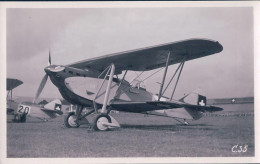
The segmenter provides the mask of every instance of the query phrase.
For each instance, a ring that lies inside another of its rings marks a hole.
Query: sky
[[[20,79],[25,83],[14,90],[14,96],[34,96],[42,78],[45,73],[43,69],[47,66],[49,49],[52,56],[52,64],[59,64],[64,65],[83,60],[118,52],[151,46],[171,42],[193,38],[204,38],[219,41],[223,47],[223,51],[217,54],[186,62],[176,90],[175,99],[178,99],[199,87],[208,98],[218,98],[245,97],[254,95],[254,35],[253,8],[247,7],[226,8],[222,7],[214,8],[173,8],[168,8],[115,8],[47,9],[40,9],[20,8],[7,9],[7,29],[6,37],[7,45],[7,77]],[[145,82],[146,88],[153,93],[159,93],[159,86],[156,82],[161,82],[163,74],[162,70]],[[48,97],[59,98],[61,96],[57,88],[49,80],[42,93],[41,97]],[[166,82],[168,82],[178,65],[169,66]],[[143,79],[157,70],[145,72],[141,78]],[[127,78],[129,80],[140,72],[131,72]],[[165,96],[170,96],[174,85],[171,85],[171,89],[166,92]]]

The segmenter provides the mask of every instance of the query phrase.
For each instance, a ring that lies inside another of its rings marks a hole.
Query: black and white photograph
[[[256,96],[256,90],[254,81],[255,61],[255,9],[253,5],[235,6],[175,6],[170,2],[162,7],[141,5],[136,7],[124,5],[120,6],[106,5],[100,1],[97,5],[70,7],[60,7],[56,5],[29,7],[20,6],[4,8],[6,41],[4,49],[6,76],[0,81],[6,81],[6,86],[2,86],[3,100],[7,113],[0,118],[3,123],[1,140],[5,142],[5,160],[40,158],[62,158],[66,163],[66,158],[76,158],[89,159],[123,158],[136,159],[140,158],[147,159],[154,157],[158,160],[170,157],[238,157],[256,159]]]

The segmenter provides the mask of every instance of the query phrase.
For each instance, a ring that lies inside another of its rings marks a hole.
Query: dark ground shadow
[[[37,123],[42,123],[55,122],[54,120],[50,120],[46,121],[40,119],[34,118],[36,119],[32,119],[30,118],[25,121],[27,122],[14,122],[13,119],[7,119],[7,123],[10,124],[12,123],[17,124],[21,124],[34,123],[34,124]]]
[[[204,129],[211,130],[215,129],[213,125],[201,124],[185,125],[180,124],[172,125],[133,125],[125,124],[121,124],[121,128],[124,129],[131,129],[148,130],[158,130],[171,131],[175,131],[181,129],[179,128],[188,129]]]

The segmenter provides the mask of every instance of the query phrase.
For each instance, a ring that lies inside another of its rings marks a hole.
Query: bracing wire
[[[162,93],[163,96],[165,92],[169,86],[176,74],[183,63],[180,63],[174,74],[170,80],[166,87]]]
[[[149,78],[163,69],[165,67],[162,67],[162,68],[158,70],[144,79],[143,81],[147,80]]]
[[[134,81],[141,75],[143,75],[141,74],[145,71],[142,71],[139,75],[130,82],[130,84]]]
[[[182,65],[178,76],[177,79],[174,89],[172,93],[170,101],[171,101],[175,92],[179,79],[182,72],[182,71],[184,64],[184,62]]]

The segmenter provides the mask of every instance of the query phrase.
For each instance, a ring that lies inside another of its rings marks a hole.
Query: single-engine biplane
[[[198,119],[202,117],[203,112],[212,112],[224,110],[222,108],[206,105],[206,97],[194,92],[178,100],[174,100],[173,97],[175,91],[185,62],[191,60],[221,52],[223,48],[219,42],[205,39],[191,39],[165,44],[129,51],[107,55],[78,62],[67,65],[50,65],[45,68],[46,75],[43,78],[35,97],[37,100],[49,76],[54,85],[58,88],[63,98],[72,104],[77,106],[76,112],[71,112],[65,117],[64,124],[68,127],[79,127],[82,119],[95,112],[97,114],[93,123],[93,129],[102,131],[112,127],[119,126],[113,118],[109,114],[111,110],[138,113],[143,113],[174,118],[179,120],[194,119]],[[149,71],[164,67],[164,71],[158,94],[153,94],[142,87],[138,84],[134,86],[125,79],[128,71]],[[165,86],[165,79],[169,65],[179,64],[169,83]],[[175,76],[177,78],[173,90],[171,97],[168,98],[163,95],[168,88]],[[82,111],[85,108],[92,108],[90,111],[83,114]],[[123,75],[121,79],[118,78],[119,73]],[[51,61],[49,53],[49,65]]]

